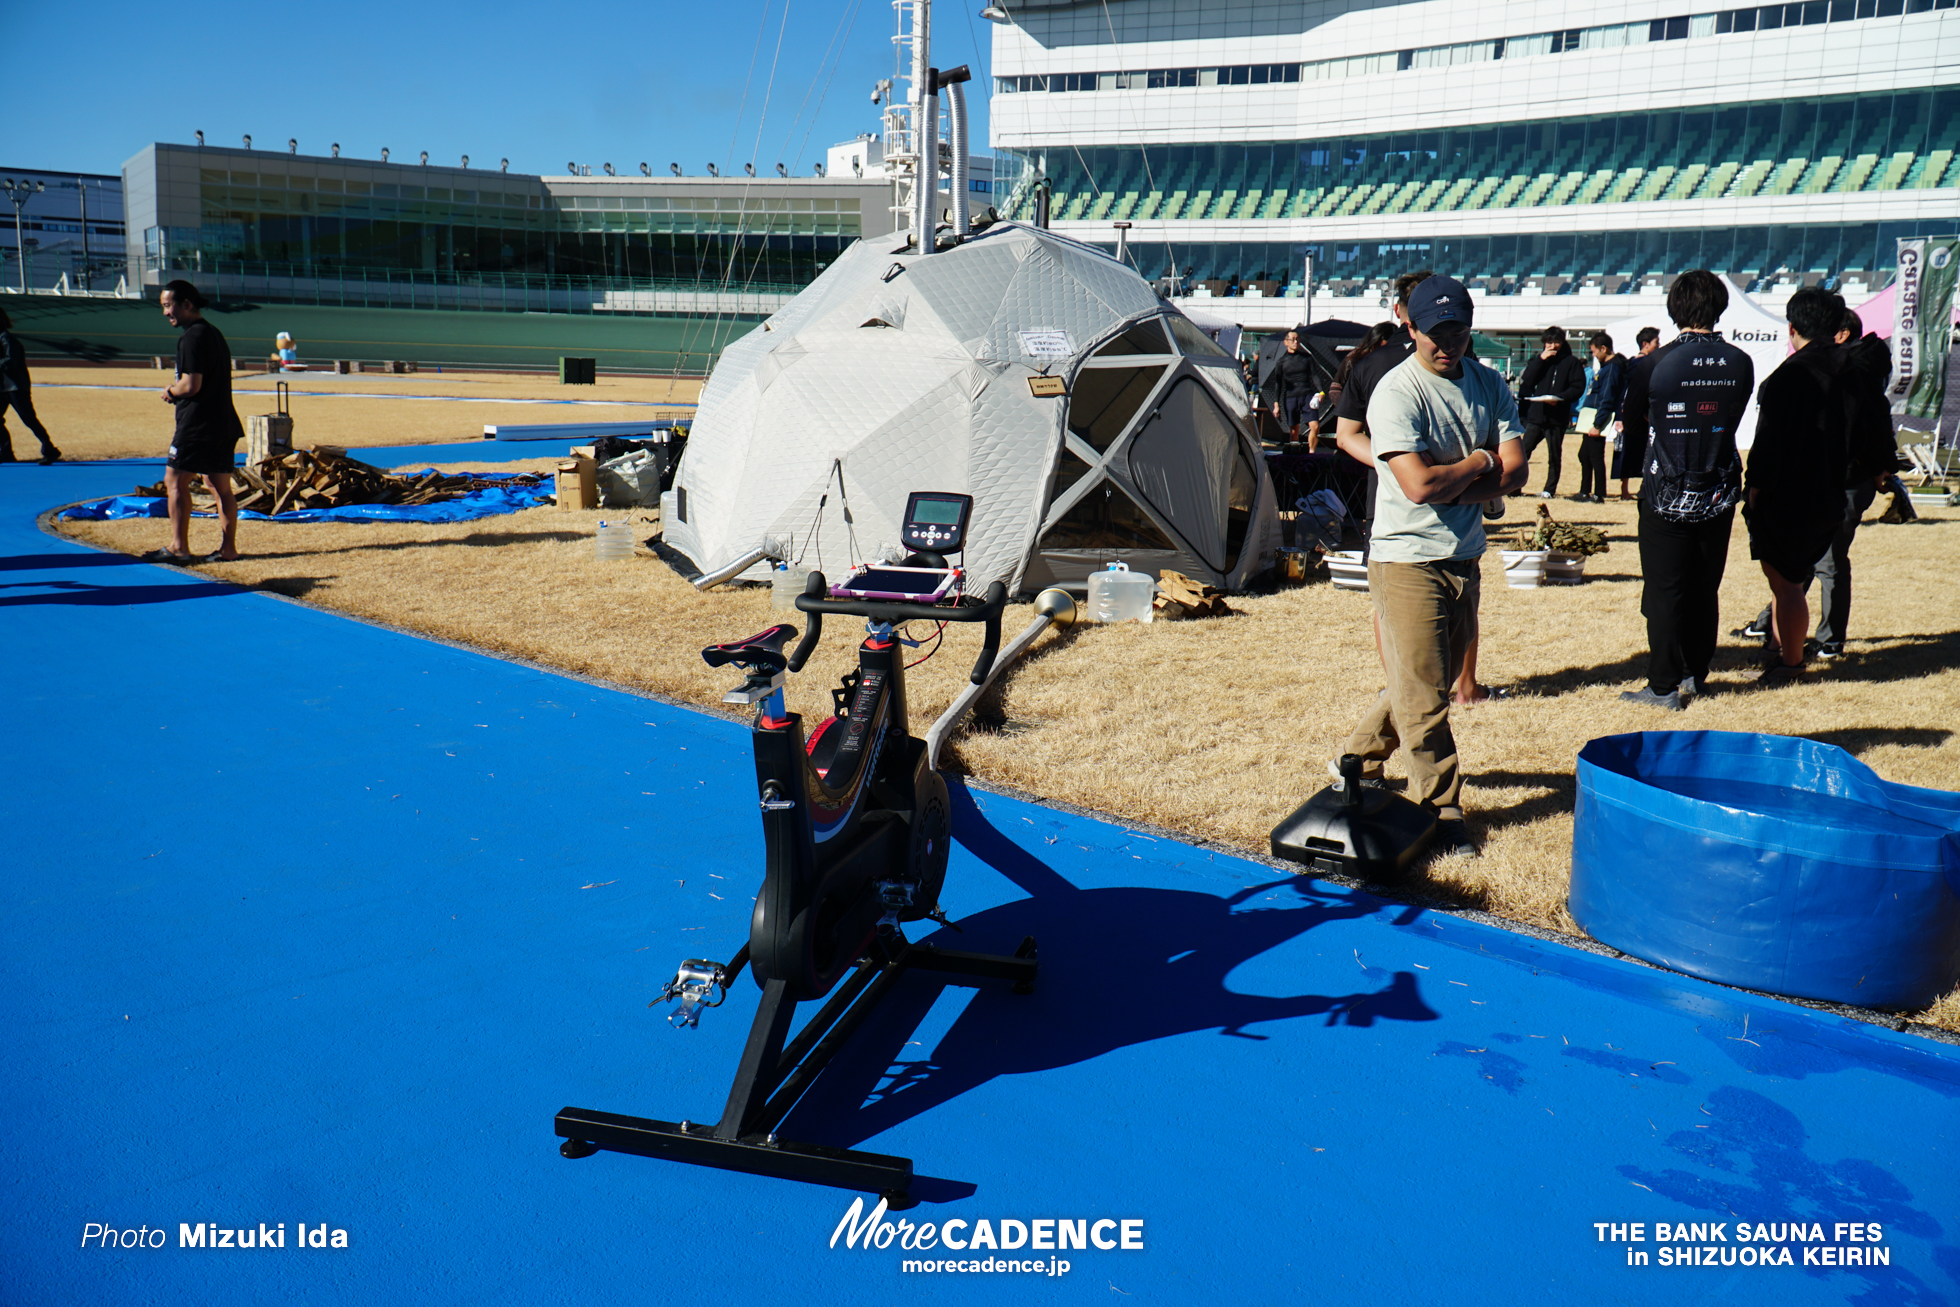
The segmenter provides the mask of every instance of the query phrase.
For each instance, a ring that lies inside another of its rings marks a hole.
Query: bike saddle
[[[732,665],[759,670],[773,675],[786,671],[788,659],[782,648],[783,643],[797,635],[797,628],[787,624],[779,624],[746,638],[705,648],[702,653],[705,662],[714,667]]]

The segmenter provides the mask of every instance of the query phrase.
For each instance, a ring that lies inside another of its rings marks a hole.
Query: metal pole
[[[936,98],[930,65],[930,0],[914,0],[912,43],[913,58],[911,96],[913,108],[912,143],[916,161],[914,174],[913,223],[918,254],[932,254],[934,240],[937,166],[936,123],[928,114],[936,115]]]
[[[1313,266],[1313,258],[1310,253],[1305,259],[1305,315],[1303,322],[1307,325],[1312,325]]]
[[[16,191],[9,192],[16,211],[17,244],[16,253],[20,268],[20,293],[25,295],[27,291],[26,257],[21,214],[25,199]]]
[[[919,201],[916,211],[921,219],[918,229],[921,235],[920,253],[928,255],[936,252],[936,231],[939,209],[937,201],[938,161],[938,122],[939,104],[938,69],[928,69],[923,128],[920,133],[921,179],[914,198]]]
[[[86,200],[86,182],[78,177],[77,184],[80,195],[81,221],[84,250],[84,260],[81,273],[82,288],[85,292],[90,289],[90,271],[92,264],[89,242],[88,222]]]

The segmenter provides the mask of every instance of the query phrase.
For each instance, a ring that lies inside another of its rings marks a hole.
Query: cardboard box
[[[260,414],[247,417],[246,465],[255,465],[269,458],[280,458],[292,452],[292,417],[288,414]]]
[[[555,491],[558,507],[562,509],[594,509],[598,508],[597,464],[593,459],[585,457],[573,457],[560,461],[557,469]]]

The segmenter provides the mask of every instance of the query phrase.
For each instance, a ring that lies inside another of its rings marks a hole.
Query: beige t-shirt
[[[1367,407],[1367,424],[1375,459],[1380,463],[1370,558],[1388,562],[1418,563],[1481,557],[1486,546],[1481,504],[1415,504],[1406,496],[1386,460],[1400,453],[1427,453],[1437,465],[1461,461],[1478,447],[1496,451],[1501,441],[1522,439],[1522,430],[1514,396],[1497,372],[1466,356],[1458,379],[1437,376],[1412,355],[1380,380]]]

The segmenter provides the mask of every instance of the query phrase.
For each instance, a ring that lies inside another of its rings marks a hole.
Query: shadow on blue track
[[[1674,1132],[1666,1138],[1667,1147],[1704,1171],[1654,1170],[1625,1164],[1617,1168],[1622,1175],[1655,1193],[1717,1218],[1747,1221],[1821,1223],[1828,1239],[1836,1222],[1848,1219],[1883,1224],[1888,1242],[1901,1232],[1934,1243],[1943,1233],[1938,1220],[1914,1205],[1914,1195],[1888,1170],[1865,1157],[1822,1162],[1807,1152],[1808,1134],[1799,1116],[1764,1096],[1736,1086],[1718,1086],[1710,1095],[1707,1127]],[[1866,1292],[1845,1301],[1892,1307],[1933,1307],[1953,1301],[1945,1292],[1898,1267],[1811,1267],[1804,1272],[1818,1279],[1836,1273],[1856,1274],[1866,1281]],[[1960,1280],[1960,1249],[1943,1240],[1934,1249],[1936,1265]]]
[[[123,606],[215,597],[243,593],[239,587],[230,584],[203,582],[125,586],[102,586],[70,581],[47,581],[0,584],[0,590],[31,589],[36,593],[0,595],[0,607],[39,605]]]
[[[1345,993],[1270,997],[1233,991],[1226,980],[1238,966],[1323,924],[1375,916],[1386,905],[1372,896],[1290,876],[1225,895],[1142,886],[1080,889],[993,827],[956,779],[951,785],[955,840],[1029,896],[959,920],[960,933],[938,932],[933,941],[952,948],[1008,954],[1028,934],[1041,942],[1041,974],[1035,998],[1013,994],[1003,985],[983,985],[925,1059],[904,1056],[908,1040],[947,986],[922,973],[910,973],[795,1109],[783,1128],[792,1138],[852,1147],[1003,1075],[1036,1073],[1093,1059],[1123,1047],[1206,1030],[1249,1040],[1267,1039],[1246,1026],[1320,1016],[1322,1028],[1367,1027],[1378,1021],[1432,1021],[1439,1017],[1423,1000],[1414,972],[1396,971],[1381,988]]]
[[[131,565],[139,563],[140,559],[126,554],[79,550],[57,553],[22,554],[0,557],[0,571],[65,570],[78,568]]]

